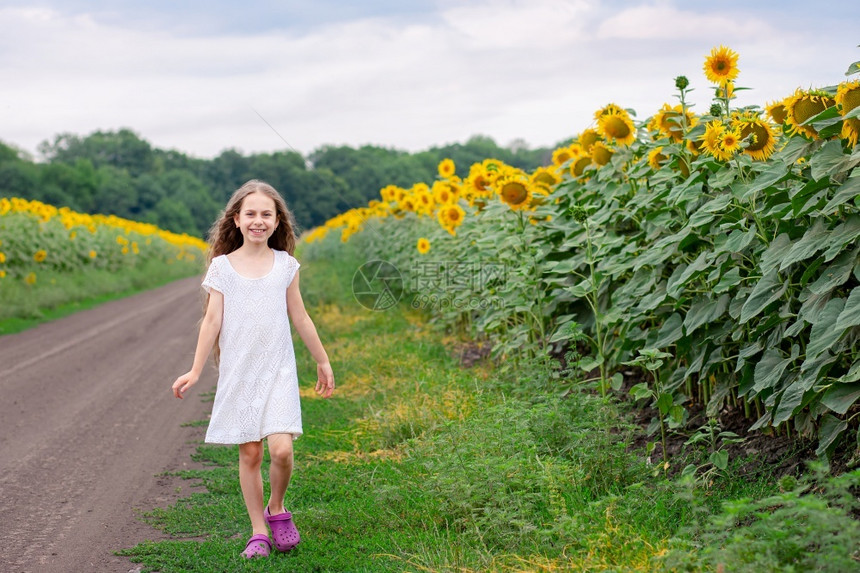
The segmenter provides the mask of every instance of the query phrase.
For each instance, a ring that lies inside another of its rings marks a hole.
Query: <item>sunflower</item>
[[[388,202],[393,202],[397,200],[397,185],[387,185],[380,190],[380,195],[383,201]]]
[[[805,91],[798,89],[793,95],[786,99],[785,103],[786,115],[785,123],[789,125],[791,134],[802,133],[813,139],[818,139],[818,132],[812,125],[801,125],[826,109],[836,104],[835,100],[826,92],[814,90]]]
[[[491,182],[495,180],[508,166],[502,161],[497,159],[489,158],[482,161],[481,166]]]
[[[602,116],[607,115],[613,113],[621,115],[627,115],[627,111],[614,103],[610,103],[594,112],[594,116],[595,120],[599,120]]]
[[[430,249],[430,243],[428,239],[423,237],[418,239],[417,244],[417,249],[420,254],[426,254]]]
[[[860,81],[852,81],[839,84],[835,100],[840,107],[840,113],[843,117],[853,110],[860,106]],[[849,141],[851,147],[856,146],[860,135],[860,118],[855,117],[853,118],[844,119],[841,133],[841,137]]]
[[[44,250],[38,250],[33,256],[34,261],[39,263],[44,262],[47,257],[47,252]]]
[[[773,154],[776,144],[776,135],[770,124],[755,113],[743,114],[733,119],[731,127],[739,129],[741,139],[751,138],[743,152],[758,161],[765,161]]]
[[[715,92],[716,98],[721,99],[734,99],[734,81],[728,80],[716,87]]]
[[[607,147],[603,142],[598,141],[594,143],[591,149],[591,159],[593,163],[598,166],[606,165],[610,160],[614,152],[611,148]]]
[[[481,163],[475,163],[470,167],[470,172],[463,185],[464,189],[473,195],[479,197],[484,197],[489,196],[492,192],[491,186],[492,178],[487,172]]]
[[[557,166],[561,166],[568,161],[573,158],[573,156],[569,147],[561,147],[553,150],[552,158],[553,164]]]
[[[709,56],[707,56],[703,67],[707,79],[711,82],[722,86],[727,81],[733,80],[737,77],[739,70],[737,66],[738,58],[738,54],[730,49],[721,45],[719,48],[713,48]]]
[[[726,161],[731,158],[731,155],[724,152],[720,146],[720,141],[723,134],[726,130],[726,127],[721,120],[714,120],[707,123],[705,128],[705,132],[700,139],[702,143],[702,148],[708,153],[718,160],[722,161]]]
[[[520,210],[528,208],[529,206],[533,191],[531,186],[527,177],[514,175],[509,175],[499,178],[496,182],[496,191],[502,201],[508,205],[511,209]]]
[[[431,190],[432,196],[436,203],[442,205],[455,203],[458,198],[456,194],[453,191],[451,186],[442,181],[437,180],[433,184]]]
[[[662,154],[663,146],[659,146],[649,151],[648,156],[648,162],[650,167],[655,171],[659,170],[662,165],[667,161],[668,157]]]
[[[677,105],[673,107],[666,103],[664,103],[660,110],[652,117],[647,126],[650,131],[656,131],[661,135],[671,139],[676,142],[680,142],[683,139],[685,127],[685,120],[687,130],[695,126],[697,122],[696,117],[688,110],[685,112],[682,105]]]
[[[453,161],[449,158],[445,158],[439,163],[438,167],[438,171],[439,175],[443,178],[449,178],[455,174],[455,165]]]
[[[416,197],[410,194],[404,196],[398,203],[398,207],[403,211],[408,212],[412,212],[416,211]]]
[[[600,137],[599,133],[595,130],[591,128],[587,128],[581,133],[578,138],[578,142],[586,153],[590,152],[592,147],[596,142],[600,141]]]
[[[559,183],[561,179],[556,170],[546,167],[539,167],[531,174],[530,179],[531,183],[536,187],[540,187],[545,188],[548,192],[552,190],[553,187]]]
[[[730,157],[741,150],[741,143],[742,139],[740,131],[737,127],[730,129],[725,129],[719,137],[719,145],[724,154],[728,155]]]
[[[768,115],[777,125],[781,125],[785,122],[787,115],[785,104],[784,100],[766,104],[766,111]]]
[[[414,192],[415,202],[415,212],[420,215],[430,215],[433,211],[435,207],[435,201],[433,196],[429,190],[420,189]]]
[[[635,139],[635,129],[632,121],[628,113],[622,109],[620,112],[614,110],[600,116],[598,120],[598,132],[608,141],[613,140],[619,145],[631,145]]]
[[[577,159],[571,164],[570,169],[571,175],[574,177],[580,177],[583,173],[586,168],[592,163],[592,158],[587,155],[583,155]]]
[[[438,212],[437,215],[438,220],[444,229],[448,231],[450,234],[455,235],[456,233],[455,229],[462,223],[465,216],[464,210],[458,204],[446,204],[441,207]]]

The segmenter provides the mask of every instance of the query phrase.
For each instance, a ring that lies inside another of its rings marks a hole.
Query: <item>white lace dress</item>
[[[220,355],[219,376],[211,417],[205,439],[206,443],[237,444],[260,440],[273,433],[289,433],[296,437],[302,434],[300,402],[295,358],[287,312],[286,292],[300,265],[297,260],[286,252],[275,250],[273,268],[266,276],[253,279],[243,277],[236,272],[225,255],[213,258],[202,285],[209,293],[211,288],[224,294],[224,308],[220,339]]]

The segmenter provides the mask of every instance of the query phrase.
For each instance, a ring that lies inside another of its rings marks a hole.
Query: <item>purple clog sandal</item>
[[[242,553],[242,557],[249,559],[259,557],[266,557],[270,554],[272,547],[271,541],[268,535],[260,534],[256,534],[251,537],[247,543],[245,549]]]
[[[264,513],[265,518],[271,529],[275,547],[278,551],[285,552],[292,550],[300,541],[300,535],[292,519],[292,515],[289,511],[273,516],[269,513],[268,507],[266,507]]]

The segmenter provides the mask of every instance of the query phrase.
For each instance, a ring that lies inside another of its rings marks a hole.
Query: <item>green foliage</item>
[[[824,470],[819,470],[818,476],[797,481],[786,477],[780,484],[784,491],[759,499],[741,499],[725,502],[720,513],[703,512],[703,518],[681,539],[674,540],[672,549],[661,561],[667,571],[705,571],[709,570],[790,572],[815,571],[838,573],[855,570],[860,560],[860,522],[851,514],[860,508],[855,492],[860,483],[860,470],[837,477],[824,477]],[[694,505],[700,503],[695,496],[688,494]]]
[[[384,219],[356,237],[374,257],[391,261],[411,278],[407,283],[417,301],[444,325],[491,338],[495,357],[513,359],[551,350],[564,355],[574,336],[589,343],[592,359],[578,361],[584,371],[596,370],[602,393],[612,384],[611,374],[645,347],[671,353],[658,372],[664,388],[645,404],[661,411],[669,406],[677,423],[691,407],[702,407],[711,418],[728,408],[742,409],[754,428],[819,439],[819,455],[827,457],[847,430],[857,431],[857,412],[850,409],[860,398],[860,357],[856,345],[860,332],[860,147],[851,147],[846,140],[810,140],[797,136],[783,139],[780,150],[763,162],[741,153],[725,163],[708,154],[693,155],[686,142],[657,137],[616,148],[608,165],[586,167],[581,177],[568,177],[532,211],[513,211],[500,202],[470,207],[453,237],[429,221],[411,216]],[[832,128],[840,121],[834,108],[809,121],[822,130]],[[414,247],[417,237],[430,239],[431,252],[421,256]],[[648,158],[658,145],[666,160],[654,166]],[[494,266],[504,271],[499,280],[486,277]],[[470,267],[469,276],[455,276]],[[449,304],[459,298],[470,304]]]

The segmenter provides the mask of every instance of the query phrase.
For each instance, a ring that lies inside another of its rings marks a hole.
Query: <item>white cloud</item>
[[[417,150],[483,133],[502,143],[521,137],[533,145],[550,145],[587,127],[594,109],[610,101],[637,109],[642,120],[672,98],[674,76],[685,73],[696,88],[697,111],[708,108],[708,84],[701,75],[702,60],[712,46],[727,42],[741,54],[741,84],[757,88],[742,97],[759,104],[790,93],[799,84],[837,82],[855,54],[852,43],[820,34],[809,21],[795,31],[751,16],[696,13],[665,3],[636,4],[621,12],[609,13],[597,2],[582,0],[478,0],[444,4],[436,16],[421,20],[378,17],[332,23],[299,32],[285,29],[256,34],[185,35],[152,27],[137,28],[114,17],[108,24],[88,16],[68,16],[46,9],[0,8],[0,75],[9,79],[0,86],[0,139],[34,151],[38,143],[61,132],[85,133],[128,126],[158,147],[173,148],[198,156],[212,156],[231,146],[247,152],[282,150],[284,144],[254,112],[259,111],[291,145],[306,153],[323,144],[377,144]]]
[[[736,18],[720,14],[702,14],[678,9],[667,4],[637,6],[624,10],[602,22],[597,31],[597,37],[603,39],[624,39],[667,40],[700,39],[704,36],[712,36],[721,37],[728,41],[751,37],[758,37],[775,35],[772,26],[756,18]]]

